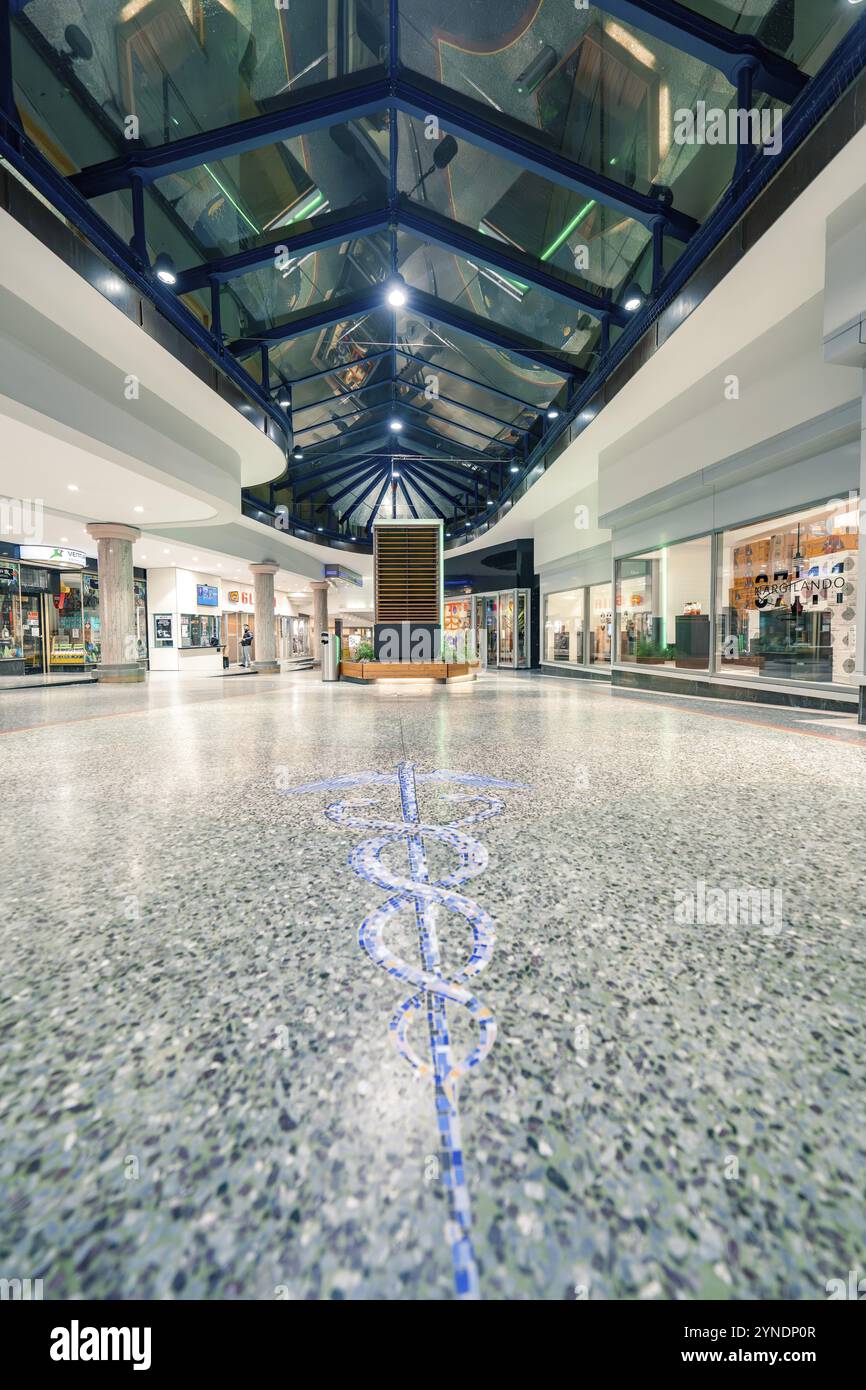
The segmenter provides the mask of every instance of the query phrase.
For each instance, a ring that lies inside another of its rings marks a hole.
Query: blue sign
[[[197,602],[199,606],[219,607],[219,592],[218,587],[200,584],[197,587]]]

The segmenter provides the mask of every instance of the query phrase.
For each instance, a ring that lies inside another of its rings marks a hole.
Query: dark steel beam
[[[469,405],[455,398],[438,393],[432,397],[426,396],[426,388],[416,383],[399,376],[395,379],[397,387],[403,387],[417,392],[423,395],[428,399],[440,401],[450,404],[459,409],[487,420],[495,424],[501,429],[507,429],[523,435],[530,433],[528,428],[504,420],[478,408]],[[545,407],[539,407],[537,413],[543,413]]]
[[[447,87],[414,73],[404,72],[399,75],[396,86],[396,104],[401,111],[423,121],[431,115],[437,116],[447,133],[466,140],[545,179],[599,201],[622,214],[648,226],[659,216],[664,217],[668,234],[686,242],[698,230],[697,220],[673,208],[668,189],[644,193],[579,164],[562,154],[537,131],[531,136],[526,125],[471,98],[457,95]]]
[[[303,97],[280,109],[268,111],[212,130],[206,130],[157,146],[136,148],[127,154],[84,169],[69,181],[87,199],[128,187],[132,175],[137,175],[144,183],[281,141],[294,138],[318,129],[376,113],[388,106],[391,93],[389,83],[382,77],[373,78],[366,72],[357,77],[342,79],[339,91],[334,90],[332,83],[322,83],[318,89],[308,89]]]
[[[410,468],[410,480],[414,489],[436,516],[444,522],[447,518],[439,506],[430,497],[425,491],[417,477],[413,476]]]
[[[236,356],[248,355],[259,348],[262,343],[279,343],[340,321],[344,318],[360,318],[383,306],[381,288],[337,301],[328,300],[324,304],[293,315],[283,324],[266,327],[228,344],[228,350]]]
[[[331,508],[361,485],[379,473],[384,465],[378,460],[374,465],[361,469],[353,480],[345,485],[340,491],[328,497],[328,504]],[[375,486],[375,477],[373,484]]]
[[[424,466],[417,466],[413,465],[406,468],[411,481],[415,481],[416,476],[421,478],[425,485],[440,496],[445,498],[450,505],[456,510],[461,506],[461,493],[450,490],[432,475],[427,472]]]
[[[489,444],[498,448],[506,450],[510,453],[514,453],[515,445],[499,440],[492,436],[450,420],[432,411],[426,411],[404,400],[394,406],[398,414],[402,410],[410,410],[424,418],[447,428],[456,429],[483,439]]]
[[[345,524],[357,508],[361,505],[380,480],[385,477],[385,487],[390,477],[390,469],[382,467],[370,483],[352,504],[347,511],[340,516],[339,520],[340,524]],[[384,492],[384,486],[373,511],[378,510],[378,505]]]
[[[294,501],[304,500],[319,491],[325,490],[351,477],[356,478],[372,464],[369,457],[354,460],[348,467],[345,463],[328,468],[324,468],[306,477],[291,480],[294,494]],[[294,491],[296,483],[312,485],[303,487],[298,491]]]
[[[421,210],[404,198],[399,201],[397,218],[399,227],[411,231],[429,244],[436,245],[469,259],[480,261],[547,293],[573,308],[577,307],[599,319],[606,316],[623,328],[631,316],[608,296],[597,295],[570,283],[546,270],[542,263],[490,237],[473,231],[425,209]]]
[[[388,212],[375,209],[341,217],[335,221],[320,224],[317,220],[301,232],[278,229],[275,241],[178,272],[176,293],[185,294],[204,287],[212,277],[222,283],[269,264],[274,264],[278,248],[285,248],[288,255],[293,256],[308,250],[327,247],[348,240],[386,230],[388,226]]]
[[[797,97],[809,79],[791,60],[770,51],[754,36],[736,32],[673,0],[603,0],[601,7],[608,14],[722,72],[730,83],[736,87],[737,70],[744,60],[754,64],[754,84],[757,89],[776,99],[789,104]]]
[[[552,353],[537,347],[531,339],[515,332],[490,323],[474,313],[458,308],[426,293],[413,289],[410,293],[409,304],[414,314],[430,318],[467,334],[489,345],[522,357],[566,380],[570,377],[584,380],[587,374],[576,366],[570,366],[557,358]]]
[[[419,356],[398,345],[397,354],[428,369],[433,374],[442,373],[467,383],[475,388],[509,401],[536,415],[546,407],[542,405],[526,402],[483,381],[464,375],[457,371]]]
[[[365,528],[368,534],[372,532],[372,526],[385,492],[390,484],[390,471],[388,469],[381,489],[372,507],[370,517],[367,522]]]
[[[404,481],[402,475],[398,475],[398,485],[402,493],[414,519],[419,519],[417,510],[407,489]]]

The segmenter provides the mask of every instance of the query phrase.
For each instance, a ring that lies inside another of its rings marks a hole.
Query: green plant
[[[638,660],[642,660],[665,659],[668,654],[668,649],[666,645],[649,640],[643,640],[638,642],[636,650],[636,656]]]
[[[362,641],[358,643],[354,659],[358,662],[372,662],[376,660],[375,652],[371,643]]]

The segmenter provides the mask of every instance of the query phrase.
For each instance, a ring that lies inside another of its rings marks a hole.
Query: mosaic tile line
[[[399,822],[355,814],[362,807],[375,805],[373,799],[334,802],[325,808],[325,816],[335,824],[354,829],[379,831],[352,849],[348,862],[358,876],[389,892],[390,896],[361,922],[358,941],[376,965],[415,989],[394,1013],[389,1026],[399,1053],[419,1075],[433,1075],[437,1126],[444,1179],[449,1201],[448,1237],[453,1267],[455,1294],[459,1300],[477,1300],[480,1295],[478,1268],[472,1238],[472,1222],[458,1096],[458,1081],[482,1062],[494,1044],[497,1025],[489,1009],[465,984],[489,964],[495,943],[494,921],[486,911],[458,890],[463,883],[483,872],[489,859],[485,847],[463,829],[501,814],[505,803],[482,789],[516,789],[523,784],[448,772],[418,773],[411,762],[402,761],[394,773],[365,773],[292,788],[289,794],[363,786],[398,785],[403,820]],[[449,978],[443,974],[436,915],[441,907],[463,917],[472,930],[473,945],[469,961]],[[418,800],[418,783],[455,783],[471,789],[449,794],[446,800],[477,806],[473,812],[441,825],[422,820]],[[396,914],[409,906],[413,910],[422,964],[420,969],[398,956],[386,945],[385,930]],[[464,1058],[455,1059],[448,1027],[447,1003],[465,1006],[478,1028],[478,1043]],[[448,846],[458,855],[459,865],[444,877],[432,882],[424,844],[431,839]],[[425,1061],[411,1046],[408,1035],[411,1018],[426,1006],[431,1062]],[[400,841],[405,842],[410,876],[400,877],[382,862],[383,852]]]

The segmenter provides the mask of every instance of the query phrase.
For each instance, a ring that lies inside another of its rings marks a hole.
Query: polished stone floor
[[[313,672],[243,681],[151,679],[146,687],[34,689],[0,695],[6,845],[1,959],[3,1052],[0,1067],[0,1277],[43,1278],[45,1298],[442,1299],[478,1292],[483,1299],[825,1299],[827,1281],[866,1268],[866,936],[866,738],[849,718],[661,698],[538,676],[487,676],[472,687],[324,686]]]

